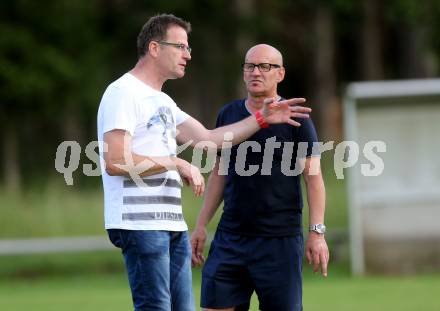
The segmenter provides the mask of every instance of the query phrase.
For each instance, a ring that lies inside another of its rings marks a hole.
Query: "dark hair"
[[[138,36],[137,41],[137,49],[139,58],[143,57],[148,51],[148,46],[151,41],[160,41],[165,39],[167,32],[168,28],[172,26],[178,26],[184,29],[188,33],[190,33],[191,29],[190,23],[185,21],[182,19],[171,14],[158,14],[158,15],[151,17],[143,26]]]

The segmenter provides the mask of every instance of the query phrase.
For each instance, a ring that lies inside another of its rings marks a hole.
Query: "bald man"
[[[308,264],[313,263],[315,273],[321,268],[321,273],[326,277],[329,254],[324,235],[325,190],[319,164],[319,152],[312,147],[318,138],[311,119],[302,119],[300,127],[294,128],[284,125],[265,125],[245,142],[219,153],[216,165],[209,178],[203,205],[191,238],[193,266],[204,263],[203,251],[207,233],[206,227],[223,200],[224,209],[202,273],[201,306],[205,310],[248,310],[253,291],[257,293],[261,311],[302,311],[302,263],[304,248],[302,229],[302,202],[300,175],[304,178],[307,190],[310,230],[305,249]],[[217,127],[233,123],[253,115],[263,107],[264,98],[281,99],[276,86],[284,79],[285,71],[281,53],[272,46],[261,44],[253,47],[247,52],[243,66],[243,78],[247,91],[247,98],[234,101],[225,105],[218,114]]]

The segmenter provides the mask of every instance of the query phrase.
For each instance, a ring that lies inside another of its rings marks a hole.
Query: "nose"
[[[186,49],[183,53],[183,58],[186,60],[191,60],[191,53],[187,50]]]
[[[256,76],[261,75],[261,72],[258,66],[255,66],[251,72],[249,72],[251,75]]]

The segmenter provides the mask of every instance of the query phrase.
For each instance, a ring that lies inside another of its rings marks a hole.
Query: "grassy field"
[[[71,310],[91,311],[100,310],[131,310],[131,300],[125,274],[120,269],[120,256],[115,252],[101,254],[92,254],[92,258],[86,259],[91,254],[57,255],[53,258],[41,255],[28,257],[0,258],[0,310],[15,311],[34,310],[32,311]],[[402,311],[439,311],[440,274],[401,278],[393,277],[379,277],[371,276],[360,278],[352,278],[345,265],[335,265],[330,271],[329,277],[325,279],[312,273],[310,267],[305,267],[304,274],[304,310],[311,311],[325,309],[331,311],[397,310]],[[28,270],[26,275],[4,276],[8,273],[6,261],[13,261],[25,266],[37,261],[42,264],[46,261],[46,271],[51,266],[51,272],[47,271],[43,275],[33,274]],[[194,269],[193,273],[196,304],[199,305],[200,286],[200,269]],[[258,300],[253,297],[251,310],[258,310]],[[99,270],[99,261],[108,263]],[[105,272],[106,269],[116,269],[111,273]]]
[[[0,310],[10,311],[23,310],[43,311],[60,310],[66,311],[73,310],[131,310],[131,299],[121,257],[116,250],[111,252],[0,257]],[[98,178],[90,183],[91,187],[65,186],[60,175],[59,177],[48,183],[42,183],[15,195],[0,192],[0,239],[92,235],[104,235],[103,222],[103,200]],[[312,273],[310,267],[304,267],[304,306],[306,311],[320,310],[341,311],[363,310],[436,311],[440,310],[440,301],[437,296],[440,291],[440,274],[401,278],[371,276],[360,278],[354,278],[349,275],[347,259],[342,258],[342,262],[331,263],[328,280]],[[331,165],[324,166],[327,194],[327,205],[326,222],[330,231],[335,228],[343,229],[347,228],[347,209],[345,197],[344,181],[336,180]],[[189,188],[185,187],[183,191],[183,202],[185,218],[191,230],[194,226],[201,204],[201,199],[195,199]],[[194,290],[198,306],[200,290],[200,269],[194,269]],[[217,214],[208,229],[213,233],[221,213]],[[258,310],[258,302],[254,296],[251,310]],[[303,215],[309,214],[306,206]],[[308,225],[306,216],[304,226]]]

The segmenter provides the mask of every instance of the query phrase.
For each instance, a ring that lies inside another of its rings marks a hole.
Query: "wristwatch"
[[[315,232],[319,234],[324,234],[326,231],[326,226],[323,224],[313,224],[315,225],[310,225],[309,227],[309,231],[311,231]]]

